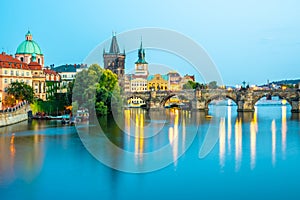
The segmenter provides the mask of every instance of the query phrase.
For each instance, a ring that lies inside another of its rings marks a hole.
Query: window
[[[8,74],[8,71],[6,70],[4,70],[4,74]]]
[[[7,83],[7,79],[4,79],[4,83]]]
[[[19,76],[19,71],[16,71],[16,76]]]
[[[21,75],[24,76],[24,71],[22,71]]]
[[[40,62],[40,58],[38,58],[38,63],[41,64]]]
[[[14,75],[14,71],[12,69],[11,71],[11,75],[13,76]]]
[[[13,81],[13,79],[10,79],[10,83],[14,82]]]
[[[29,76],[29,72],[26,72],[26,76]]]
[[[21,56],[20,59],[23,63],[24,59],[23,56],[22,58]]]

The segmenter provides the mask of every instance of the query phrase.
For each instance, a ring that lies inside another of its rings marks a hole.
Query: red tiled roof
[[[48,69],[44,69],[44,72],[46,76],[47,74],[50,75],[49,79],[46,78],[47,81],[60,81],[60,77],[59,73],[53,70]],[[57,74],[59,76],[57,79]],[[53,75],[53,77],[50,76]]]
[[[7,53],[2,52],[0,55],[0,67],[5,68],[22,69],[29,69],[28,65],[25,63],[24,63],[10,55],[5,54]]]
[[[48,69],[44,69],[44,73],[47,74],[52,74],[56,75],[59,73],[53,70]]]
[[[31,70],[42,70],[42,66],[38,63],[37,62],[33,62],[31,61],[28,65]]]

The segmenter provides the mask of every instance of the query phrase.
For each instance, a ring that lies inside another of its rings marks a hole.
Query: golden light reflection
[[[144,115],[142,112],[140,115],[140,130],[139,143],[140,153],[142,157],[144,150]]]
[[[15,137],[14,133],[13,133],[10,140],[10,152],[12,157],[14,157],[16,152],[15,145]]]
[[[250,159],[251,157],[250,165],[251,169],[254,169],[256,165],[256,142],[257,126],[257,122],[254,117],[252,121],[250,123]]]
[[[286,155],[286,141],[287,127],[286,116],[287,108],[286,106],[282,106],[282,131],[281,129],[282,137],[282,151],[283,159],[285,159]]]
[[[271,128],[272,132],[272,163],[274,167],[276,163],[276,123],[274,119],[272,122]]]
[[[225,161],[226,145],[226,132],[225,123],[225,119],[223,116],[220,121],[219,128],[219,140],[220,138],[219,147],[219,151],[220,165],[222,169],[225,165]]]
[[[241,119],[237,119],[235,125],[235,168],[237,172],[239,170],[241,165],[242,151],[242,121]]]
[[[131,116],[130,118],[131,114],[131,111],[129,110],[124,110],[125,124],[125,129],[127,133],[128,145],[130,142],[130,132],[131,120]]]
[[[185,126],[186,128],[185,115],[182,119],[182,153],[185,149],[185,145],[186,135],[186,131]]]
[[[136,113],[135,118],[135,147],[134,151],[136,156],[136,165],[137,163],[138,162],[142,162],[143,158],[144,148],[144,113]]]
[[[169,140],[171,147],[172,145],[173,156],[174,166],[177,166],[178,149],[179,136],[178,132],[179,126],[178,128],[179,122],[179,114],[177,109],[175,112],[174,123],[173,127],[170,127],[169,130]]]
[[[227,124],[227,135],[228,151],[229,156],[231,153],[231,138],[232,132],[231,117],[231,106],[228,106],[228,110],[227,115],[228,113],[227,121],[228,119]]]

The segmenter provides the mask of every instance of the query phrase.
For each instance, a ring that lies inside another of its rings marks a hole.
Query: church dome
[[[28,32],[25,36],[26,40],[21,43],[18,47],[16,53],[17,54],[33,54],[42,55],[42,54],[41,50],[39,46],[36,42],[32,40],[32,36],[29,30]]]

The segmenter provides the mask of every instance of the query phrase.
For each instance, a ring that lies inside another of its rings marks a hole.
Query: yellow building
[[[156,91],[160,90],[162,91],[169,90],[169,79],[168,75],[164,75],[157,74],[153,75],[149,75],[147,80],[148,82],[148,89],[149,91],[153,90]]]

